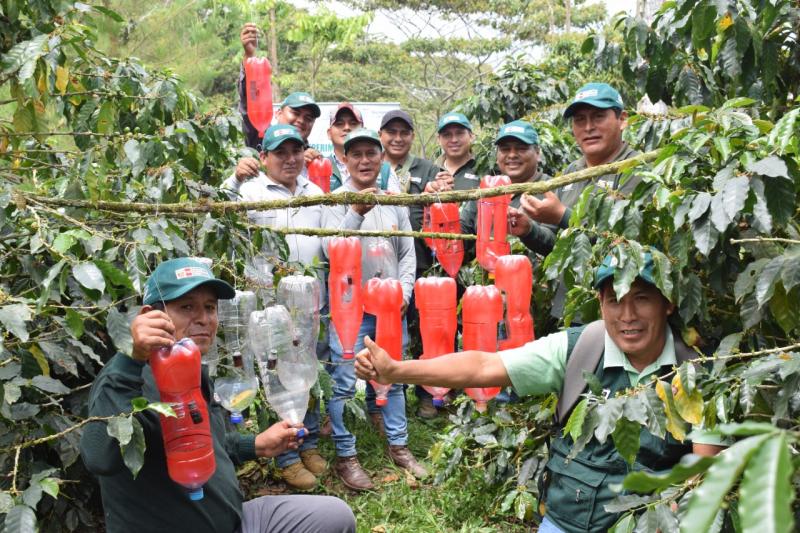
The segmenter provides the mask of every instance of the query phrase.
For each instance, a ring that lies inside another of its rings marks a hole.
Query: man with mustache
[[[334,467],[336,473],[347,487],[357,491],[371,490],[374,486],[369,476],[358,461],[356,447],[356,438],[344,424],[344,404],[355,394],[355,375],[352,360],[343,359],[343,349],[335,328],[331,323],[330,346],[332,364],[333,394],[328,406],[337,458]],[[403,293],[403,314],[408,306],[414,287],[416,262],[412,237],[360,237],[362,248],[362,282],[374,277],[395,279],[400,281]],[[393,385],[388,394],[387,404],[381,408],[376,407],[372,386],[367,384],[367,401],[369,412],[382,414],[374,422],[387,438],[389,456],[395,464],[417,477],[425,477],[428,473],[417,461],[408,447],[408,432],[403,385]],[[378,134],[372,130],[360,129],[349,134],[344,145],[345,159],[350,175],[350,180],[333,193],[353,192],[386,195],[377,185],[383,158],[383,148]],[[389,230],[410,231],[411,226],[407,209],[400,206],[355,204],[326,206],[322,210],[323,227],[333,229],[384,231]],[[376,316],[364,313],[355,349],[361,349],[365,335],[375,336]],[[403,320],[403,344],[407,344],[407,331]],[[323,241],[326,250],[333,238],[324,236]]]
[[[267,174],[259,171],[257,177],[243,183],[234,177],[228,178],[223,186],[235,197],[243,201],[285,200],[300,196],[310,196],[322,194],[321,189],[300,174],[304,164],[304,143],[301,134],[291,125],[276,124],[270,127],[265,133],[259,158]],[[308,491],[317,485],[317,477],[323,474],[327,468],[327,463],[317,451],[319,416],[318,401],[314,408],[308,410],[304,422],[309,434],[298,453],[294,450],[278,456],[277,463],[283,479],[294,488]],[[250,220],[259,225],[280,228],[321,228],[321,205],[247,212]],[[289,261],[303,265],[319,264],[323,261],[320,237],[291,234],[285,237],[289,250]],[[317,276],[323,282],[325,278],[323,271],[318,271]],[[323,308],[327,300],[322,296],[320,304]]]
[[[516,120],[504,125],[499,129],[495,142],[497,153],[496,160],[500,173],[509,177],[512,183],[524,183],[550,179],[539,168],[540,149],[538,133],[528,121]],[[519,209],[522,201],[522,194],[514,194],[511,199],[508,210],[508,233],[518,237],[528,249],[537,254],[546,255],[551,251],[555,240],[555,234],[552,228],[535,222]],[[478,205],[476,201],[471,201],[464,204],[461,214],[461,229],[463,234],[477,234],[477,225]],[[465,251],[474,249],[474,241],[465,241]]]
[[[619,514],[605,511],[605,506],[618,496],[610,486],[620,483],[631,470],[659,471],[671,468],[686,454],[713,455],[721,449],[719,438],[710,437],[680,442],[667,433],[661,438],[642,428],[639,449],[634,463],[629,467],[617,450],[611,438],[600,441],[594,436],[574,459],[568,460],[574,441],[563,429],[570,413],[588,387],[584,373],[594,374],[608,398],[613,398],[658,376],[670,375],[675,367],[698,356],[682,342],[679,332],[673,332],[668,322],[676,307],[655,285],[653,257],[647,252],[642,267],[627,293],[618,297],[613,280],[622,273],[616,257],[608,256],[595,273],[594,287],[598,292],[602,319],[582,327],[572,328],[538,339],[518,348],[498,352],[468,351],[426,360],[395,361],[370,339],[365,340],[366,348],[356,356],[357,377],[385,383],[414,383],[454,388],[512,386],[519,395],[559,394],[557,413],[557,430],[551,443],[542,492],[546,513],[538,531],[542,533],[598,533],[607,531],[619,519]]]
[[[155,411],[145,410],[133,415],[141,426],[146,444],[145,462],[135,478],[125,464],[118,441],[109,435],[104,421],[87,424],[81,439],[81,454],[87,469],[99,478],[107,529],[110,533],[178,531],[242,533],[305,531],[355,532],[355,521],[351,510],[338,498],[305,495],[267,496],[245,502],[236,475],[236,466],[248,460],[272,457],[303,444],[297,437],[298,428],[283,420],[257,435],[226,431],[226,411],[214,398],[212,382],[204,365],[201,374],[201,391],[207,403],[216,470],[203,487],[203,499],[190,501],[185,489],[169,478],[159,415]],[[170,346],[180,339],[190,337],[204,356],[212,346],[218,328],[217,300],[234,298],[235,291],[228,283],[216,278],[208,266],[192,258],[179,258],[163,262],[155,269],[145,284],[143,306],[131,325],[132,355],[118,353],[108,361],[95,380],[90,393],[88,409],[90,416],[113,416],[132,411],[131,400],[142,396],[151,402],[161,401],[148,360],[153,350]]]

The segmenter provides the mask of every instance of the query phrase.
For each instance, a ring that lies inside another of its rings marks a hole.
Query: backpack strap
[[[557,404],[556,413],[557,422],[562,426],[566,421],[568,415],[586,388],[587,384],[583,376],[583,371],[594,372],[604,352],[604,346],[605,326],[603,320],[598,320],[587,325],[580,335],[571,353],[569,354],[564,377],[564,385]]]
[[[379,177],[380,178],[379,183],[379,188],[382,190],[387,190],[389,180],[391,173],[391,167],[389,163],[384,161],[381,166]]]
[[[674,348],[677,364],[678,367],[683,363],[697,358],[698,354],[688,346],[685,343],[678,329],[672,328]]]

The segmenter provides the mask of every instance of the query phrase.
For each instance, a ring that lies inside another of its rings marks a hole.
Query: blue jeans
[[[276,463],[279,468],[285,468],[300,461],[300,457],[299,452],[317,448],[318,445],[321,397],[314,402],[314,407],[308,410],[304,418],[303,423],[307,431],[307,435],[298,450],[289,450],[277,456]],[[328,343],[327,338],[317,342],[317,354],[318,360],[325,361],[328,356]],[[328,313],[327,303],[321,311],[321,320],[324,324],[328,319],[325,317]]]
[[[546,516],[545,516],[540,525],[537,533],[563,533],[565,532],[556,525]]]
[[[356,438],[347,428],[344,423],[344,405],[347,400],[354,397],[356,378],[354,368],[354,359],[346,360],[342,358],[343,349],[333,323],[331,323],[330,350],[332,364],[333,394],[327,405],[332,427],[332,437],[338,457],[356,456]],[[407,445],[408,437],[403,384],[393,384],[389,392],[387,405],[379,409],[374,402],[374,391],[368,382],[367,387],[367,407],[370,412],[382,412],[387,439],[390,445]],[[364,313],[355,348],[356,354],[364,348],[363,338],[367,335],[374,339],[376,321],[375,316]],[[407,345],[407,331],[405,319],[403,319],[403,346]]]

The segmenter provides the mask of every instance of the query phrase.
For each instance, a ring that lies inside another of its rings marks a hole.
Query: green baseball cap
[[[208,266],[194,258],[177,258],[160,263],[147,280],[144,288],[143,305],[150,305],[162,301],[166,302],[174,300],[186,294],[192,290],[202,285],[207,285],[213,289],[219,299],[232,299],[235,295],[235,289],[225,281],[216,278]]]
[[[456,124],[461,126],[465,128],[470,131],[472,131],[472,127],[470,122],[464,114],[456,112],[451,112],[442,116],[439,121],[437,128],[437,132],[441,132],[445,127],[451,124]]]
[[[285,142],[290,140],[295,141],[302,146],[306,145],[298,131],[294,126],[285,124],[276,124],[269,127],[265,133],[262,142],[262,151],[271,151],[276,149]]]
[[[618,259],[612,255],[608,255],[597,269],[595,273],[595,280],[594,285],[595,289],[599,289],[609,278],[613,279],[615,272],[619,270]],[[655,285],[654,270],[654,263],[652,254],[646,251],[645,256],[644,266],[639,270],[638,277],[650,284]]]
[[[383,147],[378,133],[373,130],[362,128],[355,130],[348,134],[344,143],[344,151],[346,154],[352,144],[358,141],[363,140],[371,142],[375,144],[383,151]]]
[[[288,95],[282,102],[281,107],[285,107],[287,106],[296,109],[304,107],[308,107],[312,109],[314,113],[314,117],[317,118],[321,115],[321,111],[314,99],[308,92],[295,92]]]
[[[502,126],[499,131],[495,140],[495,145],[505,138],[512,137],[517,139],[528,145],[539,145],[539,140],[538,133],[530,123],[520,120],[516,120]]]
[[[570,118],[574,113],[578,105],[588,105],[596,108],[605,109],[612,108],[623,109],[623,101],[618,91],[606,83],[588,83],[581,87],[576,93],[572,102],[566,109],[563,114],[563,118]]]

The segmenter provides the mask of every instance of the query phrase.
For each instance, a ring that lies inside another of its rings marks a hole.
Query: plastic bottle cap
[[[382,407],[386,406],[387,404],[388,403],[386,398],[376,398],[375,402],[377,406]]]
[[[198,501],[204,498],[204,492],[202,487],[200,487],[200,488],[192,490],[190,490],[188,494],[191,501]]]
[[[242,414],[238,412],[232,412],[230,416],[230,419],[233,424],[237,424],[242,423],[243,419]]]
[[[441,407],[444,405],[444,400],[441,398],[433,398],[432,402],[433,406],[438,407],[436,408]]]
[[[296,434],[296,438],[304,438],[306,434],[306,430],[304,429],[299,429]]]
[[[346,360],[353,359],[354,357],[354,352],[350,351],[344,351],[342,355],[342,358]]]

